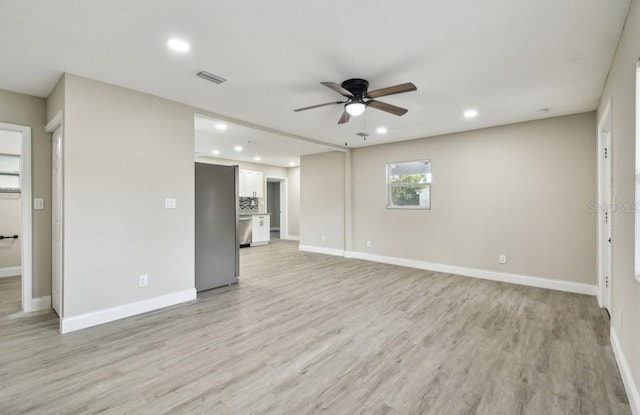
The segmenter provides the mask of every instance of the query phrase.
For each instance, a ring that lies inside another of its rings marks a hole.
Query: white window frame
[[[386,164],[386,208],[389,209],[414,210],[431,210],[432,192],[432,176],[431,159],[420,159],[416,160],[412,160],[396,162],[390,162]],[[430,165],[429,180],[427,183],[406,184],[393,184],[390,179],[390,170],[396,165],[410,163],[415,163],[417,162],[422,162]],[[404,205],[394,205],[391,200],[392,188],[397,187],[409,187],[426,186],[429,192],[429,202],[428,206]]]

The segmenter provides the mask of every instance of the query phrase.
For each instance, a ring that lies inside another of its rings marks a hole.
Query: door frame
[[[611,304],[612,280],[612,264],[611,245],[608,241],[607,232],[607,223],[605,223],[605,212],[608,212],[608,227],[613,230],[613,203],[614,199],[613,192],[613,156],[612,101],[610,97],[598,124],[598,148],[597,155],[598,181],[597,185],[598,189],[598,225],[597,229],[598,263],[598,284],[597,297],[599,306],[608,310]],[[607,152],[605,160],[605,147]]]
[[[63,199],[64,193],[64,139],[63,116],[62,110],[60,111],[46,124],[45,129],[46,133],[51,134],[51,138],[53,141],[53,134],[60,128],[60,137],[62,149],[62,157],[60,171],[62,184],[59,197]],[[62,329],[62,320],[64,313],[64,230],[64,202],[62,205],[61,212],[62,230],[60,236],[60,243],[61,247],[59,260],[61,271],[59,286],[60,304],[59,316],[60,325],[60,329]],[[53,268],[51,270],[52,295],[53,293]],[[52,182],[52,191],[51,204],[53,201],[53,193],[55,190]],[[52,165],[50,173],[53,175],[53,167]],[[53,233],[50,238],[53,245]],[[51,206],[51,211],[53,215],[53,206]],[[51,248],[51,252],[53,256],[53,251]],[[53,259],[52,257],[52,267],[53,267]]]
[[[288,228],[288,196],[287,192],[288,182],[286,177],[274,176],[265,176],[265,182],[264,186],[265,190],[265,202],[268,204],[268,184],[270,178],[272,182],[278,182],[280,187],[280,239],[289,239]],[[268,206],[266,207],[268,212]]]
[[[0,129],[21,133],[21,139],[20,193],[21,205],[21,242],[22,294],[22,308],[24,312],[35,311],[34,306],[32,286],[33,286],[33,246],[32,242],[33,238],[32,203],[32,144],[31,127],[20,125],[0,122]]]

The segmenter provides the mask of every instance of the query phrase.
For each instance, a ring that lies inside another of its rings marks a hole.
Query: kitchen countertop
[[[271,213],[239,213],[239,216],[245,216],[262,215],[271,215]]]

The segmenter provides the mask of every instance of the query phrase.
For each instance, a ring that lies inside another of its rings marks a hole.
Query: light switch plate
[[[172,198],[165,198],[165,209],[176,209],[176,199]]]
[[[42,198],[34,198],[33,201],[34,210],[44,210],[44,199]]]

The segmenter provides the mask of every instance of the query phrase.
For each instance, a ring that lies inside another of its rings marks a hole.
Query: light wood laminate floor
[[[21,311],[21,278],[19,275],[14,277],[10,277],[0,278],[0,319],[10,315]]]
[[[0,309],[0,414],[73,414],[96,413],[119,414],[478,414],[631,414],[609,341],[607,316],[592,297],[481,280],[298,251],[296,242],[278,240],[268,246],[241,249],[241,284],[199,294],[196,301],[65,335],[57,333],[57,319],[53,313],[9,319],[7,308]],[[19,283],[1,281],[0,290],[16,289],[19,302]]]

